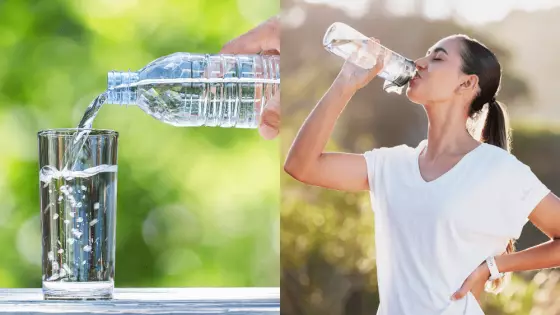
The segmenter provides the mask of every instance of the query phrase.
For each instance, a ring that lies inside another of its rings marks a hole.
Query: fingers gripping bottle
[[[337,22],[328,27],[323,39],[323,44],[326,50],[364,69],[371,69],[375,66],[378,56],[383,55],[384,65],[378,76],[385,80],[383,88],[386,92],[393,92],[401,94],[404,87],[413,77],[416,69],[414,61],[403,56],[374,41],[351,27],[343,23]],[[355,53],[355,58],[349,58]]]

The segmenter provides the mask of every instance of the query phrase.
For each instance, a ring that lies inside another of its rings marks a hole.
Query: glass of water
[[[111,299],[113,294],[115,261],[116,202],[117,184],[117,151],[118,133],[110,130],[84,129],[55,129],[38,132],[39,149],[41,222],[42,230],[42,286],[45,299]]]

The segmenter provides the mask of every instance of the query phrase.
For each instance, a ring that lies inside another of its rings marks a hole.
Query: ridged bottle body
[[[144,111],[158,120],[176,126],[184,127],[195,126],[211,126],[245,128],[257,128],[263,108],[269,99],[279,91],[280,79],[280,56],[256,55],[211,55],[183,53],[175,53],[155,60],[137,72],[117,72],[113,71],[108,74],[108,93],[106,103],[110,104],[137,105]]]

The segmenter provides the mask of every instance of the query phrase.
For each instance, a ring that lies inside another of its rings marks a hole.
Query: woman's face
[[[409,99],[414,103],[427,105],[431,103],[448,102],[454,98],[459,87],[465,79],[466,75],[462,73],[461,69],[462,63],[461,53],[462,47],[462,39],[459,37],[447,37],[438,42],[428,50],[426,56],[415,61],[417,69],[417,74],[409,83],[406,93]]]

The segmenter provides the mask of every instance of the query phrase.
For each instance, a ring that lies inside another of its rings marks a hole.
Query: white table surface
[[[115,288],[113,300],[89,301],[64,301],[44,300],[41,288],[27,288],[25,289],[0,289],[0,314],[196,314],[261,315],[280,314],[280,288]]]

